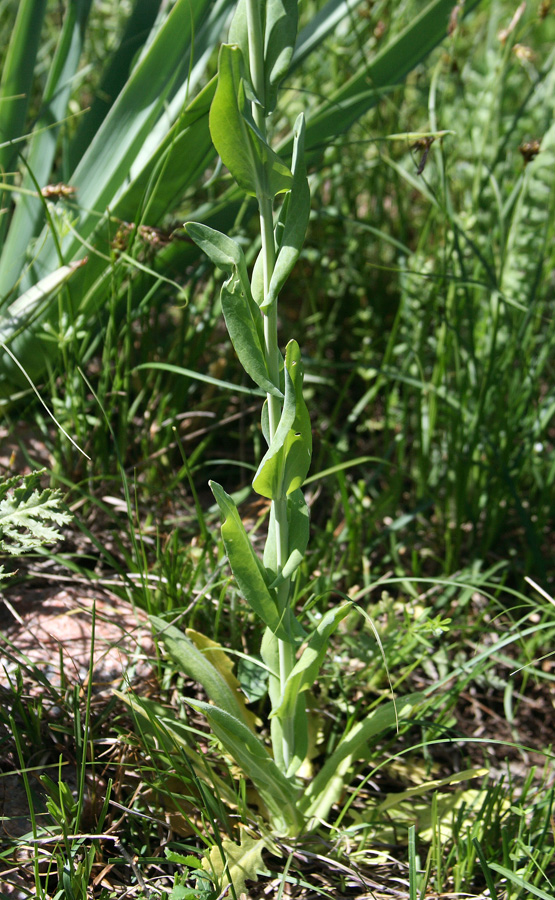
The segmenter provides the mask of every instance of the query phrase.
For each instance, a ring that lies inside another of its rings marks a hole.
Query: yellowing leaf
[[[240,684],[233,672],[234,664],[220,644],[212,640],[199,632],[190,628],[186,630],[186,635],[205,656],[208,661],[214,666],[230,688],[236,695],[237,701],[243,712],[243,720],[254,732],[257,721],[255,714],[246,707]]]
[[[204,869],[216,875],[220,882],[222,888],[231,882],[237,895],[247,893],[246,880],[257,881],[258,873],[266,875],[271,874],[264,864],[261,856],[265,843],[263,839],[255,839],[242,831],[240,845],[230,840],[223,840],[222,845],[225,857],[223,861],[219,846],[215,845],[210,850],[209,858],[204,858],[202,864]]]

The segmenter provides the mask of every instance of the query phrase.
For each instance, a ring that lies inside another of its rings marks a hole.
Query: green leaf
[[[303,374],[300,350],[296,341],[291,340],[286,348],[285,369],[285,395],[282,415],[271,444],[261,462],[253,481],[253,487],[260,494],[270,499],[275,499],[291,493],[301,487],[310,465],[312,446],[312,439],[309,414],[302,394]]]
[[[264,349],[263,323],[261,313],[251,294],[244,254],[241,247],[231,238],[203,224],[190,222],[185,224],[185,230],[200,248],[208,255],[212,262],[230,275],[222,287],[221,294],[222,309],[231,340],[238,357],[246,372],[261,389],[280,398],[284,395],[270,379]]]
[[[17,148],[9,143],[21,137],[24,131],[26,115],[29,103],[34,76],[34,67],[40,40],[41,28],[46,9],[46,0],[21,0],[17,5],[17,15],[11,33],[10,40],[4,62],[0,87],[0,141],[4,144],[0,148],[0,171],[7,172],[13,168]]]
[[[522,890],[542,900],[552,900],[553,896],[553,890],[549,893],[537,887],[519,875],[503,866],[494,862],[487,861],[487,866],[492,870],[499,874]]]
[[[220,50],[218,72],[218,84],[210,112],[210,128],[214,145],[222,160],[240,187],[249,195],[273,199],[279,193],[290,190],[292,182],[292,175],[289,169],[269,146],[247,118],[243,80],[243,57],[239,47],[223,44]]]
[[[277,587],[284,581],[291,577],[303,560],[309,540],[310,521],[309,510],[302,492],[299,488],[287,497],[288,545],[288,556],[279,573],[277,569],[277,559],[274,541],[267,541],[264,553],[264,567],[270,571],[277,573],[275,578],[270,585],[271,590]],[[270,511],[270,519],[268,532],[270,536],[275,533],[274,524],[275,512],[273,504]]]
[[[293,183],[291,189],[284,202],[276,230],[278,252],[267,295],[260,307],[263,311],[276,302],[279,294],[299,256],[307,230],[310,212],[310,193],[304,160],[304,145],[305,123],[302,113],[295,122],[292,169],[293,173]]]
[[[188,222],[184,226],[187,233],[211,260],[217,266],[225,272],[229,274],[235,270],[246,292],[249,284],[246,262],[243,251],[238,243],[226,235],[202,223]]]
[[[296,41],[298,21],[298,0],[259,0],[260,15],[263,41],[264,67],[264,97],[256,97],[256,101],[263,107],[265,117],[271,114],[276,104],[279,84],[288,72]],[[248,25],[245,0],[239,0],[229,33],[228,40],[230,44],[236,44],[240,47],[244,61],[249,59]],[[251,81],[249,77],[249,93],[254,93]]]
[[[73,517],[62,508],[62,498],[60,492],[56,490],[38,488],[40,478],[44,469],[21,477],[13,477],[0,483],[0,550],[14,554],[36,549],[45,544],[57,541],[60,537],[59,526],[70,523]]]
[[[198,700],[187,700],[192,707],[201,711],[207,719],[214,734],[246,775],[253,783],[267,806],[277,827],[284,827],[288,830],[297,831],[302,824],[303,818],[297,808],[294,784],[279,769],[260,740],[239,720],[225,710]]]
[[[223,516],[221,531],[224,544],[233,574],[242,595],[254,611],[279,639],[288,641],[289,637],[286,628],[288,622],[284,620],[278,609],[275,593],[269,589],[265,570],[253,548],[245,530],[234,502],[218,483],[211,481],[209,484]]]
[[[240,692],[239,684],[230,671],[231,663],[220,646],[193,631],[192,638],[156,616],[151,616],[151,621],[172,660],[178,665],[181,671],[200,684],[214,703],[227,709],[240,719],[250,728],[254,728],[254,715],[246,708],[244,699]],[[228,669],[224,667],[223,656],[228,661]]]
[[[279,85],[288,72],[295,45],[298,26],[298,0],[266,0],[265,9],[264,40],[265,93],[264,104],[266,117],[272,112],[276,104]]]
[[[287,717],[293,714],[299,694],[307,690],[312,686],[318,675],[329,643],[329,639],[340,623],[353,607],[348,603],[328,611],[319,623],[316,630],[311,636],[300,658],[294,667],[287,679],[281,704],[276,708],[272,710],[271,716]]]
[[[237,896],[247,893],[246,881],[257,881],[259,873],[267,876],[271,874],[262,861],[262,851],[265,847],[265,839],[255,839],[242,830],[241,835],[241,843],[237,844],[230,840],[222,840],[221,845],[226,860],[222,859],[220,846],[215,844],[210,848],[209,859],[204,858],[202,863],[205,870],[215,875],[222,889],[232,883]]]
[[[395,726],[398,720],[408,717],[416,707],[422,704],[426,699],[423,694],[417,693],[402,698],[395,703],[391,702],[383,704],[371,712],[361,721],[355,724],[341,740],[335,750],[328,758],[305,792],[299,806],[308,819],[326,819],[332,806],[339,798],[349,777],[349,773],[353,762],[359,757],[370,740]]]
[[[221,301],[223,314],[233,347],[244,369],[256,384],[266,392],[281,399],[283,394],[271,379],[268,370],[261,331],[263,328],[262,315],[252,296],[249,288],[246,294],[239,278],[234,275],[223,284],[221,291]]]

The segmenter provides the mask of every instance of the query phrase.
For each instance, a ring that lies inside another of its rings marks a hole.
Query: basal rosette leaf
[[[244,722],[247,727],[254,730],[254,715],[246,708],[244,698],[240,691],[239,684],[229,670],[223,664],[224,651],[219,645],[207,639],[202,640],[202,636],[194,631],[191,636],[184,634],[176,627],[155,616],[151,616],[151,621],[169,656],[182,672],[202,685],[211,701],[227,709]],[[200,646],[193,642],[192,637],[196,639]]]
[[[188,700],[190,705],[204,714],[213,732],[236,763],[253,783],[269,810],[275,829],[295,834],[303,827],[304,819],[297,807],[295,784],[282,773],[260,740],[239,720],[225,710],[198,700]]]

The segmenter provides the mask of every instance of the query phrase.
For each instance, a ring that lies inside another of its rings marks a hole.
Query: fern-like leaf
[[[50,489],[41,489],[39,481],[44,469],[24,476],[17,476],[7,479],[0,483],[0,550],[12,554],[16,554],[36,549],[44,544],[54,542],[59,539],[59,527],[71,521],[71,515],[63,509],[61,503],[62,499],[59,491]]]

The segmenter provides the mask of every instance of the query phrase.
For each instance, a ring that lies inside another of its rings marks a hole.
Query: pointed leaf
[[[186,631],[186,635],[205,656],[218,672],[234,694],[242,711],[242,720],[254,731],[256,723],[256,717],[254,713],[247,709],[241,690],[241,685],[234,673],[234,662],[225,651],[221,645],[196,630],[189,628]]]
[[[218,70],[218,85],[210,112],[210,128],[214,145],[223,162],[239,185],[248,194],[254,196],[264,196],[272,199],[279,193],[290,190],[292,182],[292,175],[289,169],[269,146],[246,117],[245,94],[243,83],[243,57],[239,47],[223,44],[220,50]]]
[[[257,385],[265,391],[281,398],[282,394],[278,387],[270,379],[264,350],[263,321],[258,306],[252,298],[244,254],[241,247],[231,238],[201,223],[188,222],[184,226],[187,232],[199,247],[208,255],[212,262],[226,272],[231,273],[221,290],[222,309],[231,340],[238,357],[245,370]]]
[[[312,686],[318,675],[326,653],[330,637],[351,609],[351,604],[347,604],[328,611],[319,623],[317,628],[310,638],[307,645],[286,681],[282,703],[277,708],[272,710],[271,717],[277,716],[284,717],[292,715],[299,694],[307,690]]]
[[[221,296],[222,309],[229,334],[236,353],[246,372],[258,386],[268,393],[281,399],[283,394],[270,378],[268,370],[261,331],[263,326],[261,313],[250,292],[245,293],[240,277],[233,275],[222,285]]]
[[[299,256],[307,230],[310,212],[310,193],[304,160],[304,142],[305,126],[303,114],[298,117],[294,130],[293,164],[293,184],[283,206],[283,220],[277,223],[276,234],[279,250],[270,282],[268,293],[260,307],[263,311],[274,303],[293,268]]]
[[[221,528],[222,536],[232,571],[240,591],[253,610],[280,640],[289,640],[285,622],[279,612],[275,595],[268,587],[266,571],[254,550],[245,530],[234,502],[221,486],[211,480],[209,484],[222,513],[223,521]]]
[[[253,480],[253,487],[256,492],[270,499],[280,498],[284,492],[282,488],[283,478],[283,449],[288,436],[295,422],[296,406],[295,386],[292,380],[287,366],[285,366],[284,374],[285,378],[285,390],[283,407],[279,423],[269,447],[260,464]]]
[[[298,489],[302,484],[310,466],[312,443],[310,420],[302,392],[303,378],[300,350],[296,341],[290,341],[286,349],[285,370],[285,397],[281,418],[270,446],[259,466],[253,482],[254,489],[260,494],[270,499],[275,499]]]
[[[188,222],[183,225],[187,233],[211,260],[217,266],[228,274],[235,270],[246,292],[248,289],[248,276],[244,254],[242,249],[238,243],[226,235],[202,223]]]

